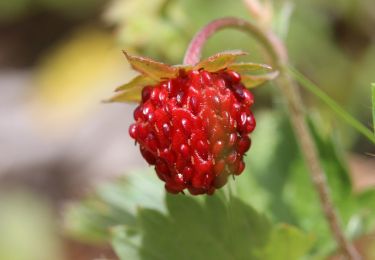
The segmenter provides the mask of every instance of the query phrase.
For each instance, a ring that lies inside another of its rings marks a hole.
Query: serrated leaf
[[[294,260],[301,259],[309,250],[313,244],[314,240],[313,236],[304,234],[299,230],[289,225],[284,224],[276,227],[272,232],[270,240],[265,250],[265,255],[264,253],[263,259],[272,260]]]
[[[212,196],[198,197],[179,195],[167,195],[166,200],[166,206],[161,200],[164,194],[163,185],[151,171],[129,175],[129,180],[106,185],[98,190],[96,196],[90,200],[92,204],[85,204],[89,209],[91,214],[75,215],[74,220],[85,218],[84,221],[89,222],[89,235],[95,230],[99,230],[107,240],[111,240],[114,248],[120,259],[135,259],[149,260],[160,259],[164,260],[187,259],[223,260],[236,259],[262,260],[265,254],[264,250],[271,241],[272,224],[265,215],[259,213],[241,200],[233,196],[227,197],[223,192],[219,191]],[[288,248],[295,248],[286,240],[284,246]]]
[[[247,155],[245,172],[241,175],[235,183],[235,194],[243,198],[276,221],[290,223],[314,235],[317,239],[314,247],[315,253],[324,256],[336,248],[331,237],[329,227],[321,210],[318,196],[311,182],[310,175],[300,152],[290,124],[282,114],[265,113],[258,116],[258,122],[262,122],[252,136],[253,144]],[[335,142],[330,136],[323,137],[318,131],[320,127],[311,127],[312,131],[326,175],[335,207],[337,207],[345,234],[351,239],[360,235],[373,231],[375,216],[375,193],[374,189],[358,195],[352,192],[352,186],[347,168]]]
[[[189,196],[178,195],[178,196],[169,195],[167,198],[168,215],[163,215],[156,211],[144,209],[140,211],[140,221],[143,231],[143,244],[139,251],[143,259],[163,259],[167,260],[182,259],[205,259],[209,260],[244,259],[259,259],[260,251],[267,244],[271,230],[271,224],[266,217],[255,212],[252,208],[236,198],[232,198],[226,203],[216,195],[210,197],[206,197],[204,204]]]
[[[208,58],[201,61],[196,65],[193,68],[197,70],[203,68],[208,71],[211,72],[215,72],[226,68],[235,61],[235,60],[238,56],[242,56],[247,54],[247,53],[240,50],[233,50],[231,51],[227,51],[221,52],[209,57]]]
[[[273,228],[271,222],[263,215],[258,213],[248,205],[235,197],[226,198],[217,193],[201,201],[195,197],[179,195],[168,195],[166,199],[168,215],[155,210],[140,208],[139,213],[139,227],[140,233],[130,234],[119,228],[120,233],[114,233],[116,243],[115,248],[121,259],[130,259],[129,254],[135,254],[135,259],[149,260],[158,259],[168,260],[185,259],[223,260],[232,259],[247,259],[251,260],[274,259],[277,253],[283,256],[292,256],[288,260],[298,259],[293,256],[303,256],[307,253],[312,242],[307,240],[307,236],[295,228],[289,226]],[[138,234],[142,234],[141,244],[139,238]],[[274,250],[273,243],[278,246]],[[267,258],[269,256],[274,258]]]
[[[272,67],[268,65],[264,64],[247,62],[245,63],[234,63],[228,66],[228,69],[235,71],[239,73],[243,73],[259,71],[268,71],[272,70]]]
[[[160,79],[173,78],[177,76],[178,74],[178,69],[175,67],[173,67],[163,63],[155,61],[149,58],[131,55],[124,51],[124,53],[132,68],[145,76],[149,77],[154,80],[159,81]]]
[[[271,80],[275,79],[278,75],[279,73],[278,71],[274,71],[266,74],[256,75],[241,75],[242,81],[246,88],[253,88],[259,86],[264,83]]]
[[[116,92],[134,88],[139,87],[137,88],[142,88],[145,86],[153,84],[157,82],[157,81],[143,75],[140,75],[134,78],[129,82],[120,86],[115,90]]]

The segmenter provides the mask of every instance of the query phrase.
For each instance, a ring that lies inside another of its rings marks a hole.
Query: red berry
[[[243,154],[248,150],[249,150],[251,143],[251,141],[249,137],[247,136],[243,136],[245,137],[240,137],[242,138],[238,141],[237,146],[237,152],[241,154]]]
[[[138,138],[137,137],[137,126],[136,124],[132,124],[129,128],[129,135],[134,139]]]
[[[236,72],[229,70],[210,72],[202,70],[185,71],[181,70],[178,77],[163,81],[153,86],[146,86],[142,91],[142,101],[134,112],[135,123],[130,126],[129,135],[139,143],[141,152],[143,156],[149,164],[154,165],[158,176],[165,183],[165,187],[168,192],[179,193],[187,189],[192,195],[203,194],[211,194],[226,183],[229,175],[238,175],[243,172],[245,165],[243,161],[243,156],[250,147],[251,142],[248,134],[254,130],[256,123],[250,108],[254,102],[254,98],[251,92],[247,90],[241,82],[241,76]]]

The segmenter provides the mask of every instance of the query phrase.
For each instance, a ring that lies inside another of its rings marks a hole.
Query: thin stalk
[[[208,24],[198,32],[192,40],[188,48],[184,58],[184,64],[193,65],[197,63],[200,59],[203,47],[208,38],[218,31],[227,28],[232,28],[244,31],[252,36],[259,41],[269,55],[274,67],[280,72],[277,82],[282,92],[287,104],[291,119],[292,125],[302,153],[307,164],[311,177],[315,189],[319,195],[320,203],[326,219],[329,224],[331,232],[337,243],[345,255],[347,259],[357,260],[361,258],[357,251],[347,239],[341,229],[339,220],[335,209],[333,205],[328,185],[318,154],[317,149],[305,120],[304,109],[299,91],[295,82],[288,74],[288,59],[287,52],[283,44],[274,33],[242,19],[229,17],[215,20]]]
[[[294,68],[290,67],[289,71],[300,84],[300,86],[303,86],[317,97],[333,110],[341,119],[356,130],[374,144],[375,144],[375,134],[370,129],[365,126],[354,117],[347,113],[344,109],[317,86]],[[375,95],[375,92],[373,91],[373,95]]]

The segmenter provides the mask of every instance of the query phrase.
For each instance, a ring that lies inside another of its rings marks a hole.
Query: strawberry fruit
[[[254,96],[244,85],[256,86],[276,76],[275,72],[261,75],[241,75],[233,69],[244,72],[271,69],[266,65],[250,63],[233,64],[234,59],[244,52],[224,52],[211,57],[193,66],[185,66],[173,67],[141,57],[131,56],[125,53],[131,65],[142,74],[118,89],[119,93],[109,101],[139,101],[140,103],[134,111],[135,122],[129,127],[129,134],[139,144],[142,155],[150,165],[155,165],[155,169],[158,176],[165,184],[166,190],[171,193],[179,193],[187,189],[192,194],[210,194],[227,183],[228,176],[241,174],[245,167],[243,156],[249,150],[251,143],[249,135],[254,129],[256,124],[251,108],[254,102]]]

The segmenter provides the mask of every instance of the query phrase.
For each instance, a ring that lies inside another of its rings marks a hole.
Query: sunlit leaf
[[[267,71],[272,70],[272,67],[268,65],[264,64],[247,62],[245,63],[234,63],[228,66],[227,68],[231,70],[233,70],[239,73],[244,73],[258,71]]]
[[[274,71],[266,74],[256,75],[241,75],[242,81],[246,88],[253,88],[258,86],[268,81],[275,79],[278,75],[279,74],[278,71]]]
[[[145,86],[153,84],[158,82],[148,77],[141,75],[139,75],[131,80],[131,81],[118,87],[115,91],[121,91],[138,87],[138,88],[142,88]]]
[[[240,50],[234,50],[230,51],[226,51],[218,53],[203,60],[196,65],[195,64],[194,69],[199,69],[203,68],[208,71],[211,72],[215,72],[226,68],[235,61],[235,60],[238,56],[242,56],[247,54],[247,53]]]
[[[155,61],[149,58],[131,55],[124,51],[124,53],[132,68],[137,71],[144,75],[149,77],[154,80],[158,81],[161,79],[168,78],[172,78],[176,77],[178,73],[178,69],[160,62]]]

